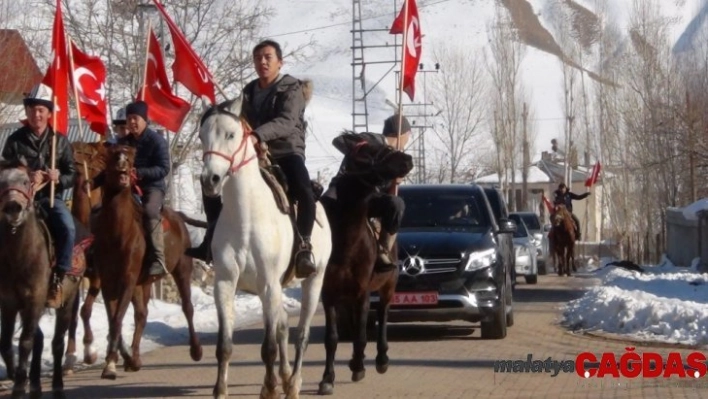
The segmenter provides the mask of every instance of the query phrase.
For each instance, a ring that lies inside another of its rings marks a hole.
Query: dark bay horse
[[[387,318],[389,306],[393,298],[398,276],[398,268],[386,273],[373,273],[377,252],[377,240],[368,216],[368,200],[378,185],[398,177],[404,177],[412,168],[412,156],[388,147],[370,145],[359,142],[345,159],[345,166],[348,172],[338,179],[336,186],[338,200],[327,206],[328,217],[332,227],[333,250],[326,270],[322,293],[322,301],[326,318],[326,365],[322,380],[319,385],[319,395],[329,395],[333,393],[335,376],[334,361],[338,342],[337,317],[352,317],[353,335],[353,356],[349,363],[353,381],[359,381],[365,377],[364,359],[365,355],[367,322],[370,307],[369,292],[379,291],[380,300],[377,312],[378,326],[376,368],[379,373],[385,373],[388,367]],[[338,315],[337,310],[342,307],[351,308],[349,315]],[[345,133],[347,139],[355,142],[359,140],[354,133]],[[392,260],[397,263],[397,245],[391,251]]]
[[[89,194],[84,187],[86,182],[98,175],[105,167],[107,152],[105,143],[99,142],[88,143],[84,142],[76,142],[72,143],[74,153],[74,161],[77,172],[72,197],[71,210],[72,214],[80,223],[90,228],[91,211],[101,203],[102,192],[100,188],[93,188]],[[95,363],[97,359],[97,351],[93,345],[94,338],[90,323],[93,305],[100,290],[100,281],[97,271],[92,265],[91,249],[87,255],[87,268],[84,275],[89,281],[89,288],[83,305],[80,310],[80,314],[84,329],[83,343],[84,347],[84,363],[89,365]],[[73,304],[75,308],[69,330],[64,371],[65,375],[72,373],[76,362],[76,332],[78,321],[80,297],[78,294]]]
[[[116,379],[117,351],[121,345],[122,324],[128,305],[132,302],[134,309],[135,327],[132,344],[132,356],[125,360],[125,371],[138,371],[141,367],[139,345],[147,319],[151,285],[157,279],[148,277],[143,265],[146,248],[145,234],[142,223],[143,211],[133,196],[134,181],[130,174],[134,164],[135,148],[116,144],[109,148],[103,188],[102,206],[92,227],[95,238],[94,246],[95,256],[94,263],[100,276],[102,293],[109,321],[109,339],[105,366],[101,378]],[[188,323],[191,359],[201,361],[202,349],[193,326],[193,306],[191,302],[191,288],[192,260],[183,253],[191,245],[186,226],[178,214],[168,207],[164,207],[162,214],[165,233],[165,247],[166,267],[175,280],[181,298],[182,308]]]
[[[13,397],[24,397],[27,381],[29,354],[33,353],[28,377],[32,397],[41,397],[40,375],[44,336],[38,324],[45,307],[53,258],[53,248],[48,228],[38,216],[34,203],[34,194],[40,187],[32,188],[27,163],[23,159],[18,162],[0,161],[0,276],[0,312],[1,316],[0,337],[0,353],[6,366],[8,375],[14,382]],[[62,359],[64,352],[64,338],[76,308],[67,305],[73,303],[78,292],[80,277],[85,267],[85,260],[82,247],[76,247],[74,253],[74,269],[69,274],[77,276],[76,282],[64,287],[63,293],[64,305],[56,310],[54,337],[52,341],[53,369],[52,387],[55,397],[64,397],[63,389]],[[19,360],[15,366],[12,344],[15,321],[18,312],[21,319],[22,332],[19,339]],[[77,225],[77,236],[81,226]]]
[[[574,265],[575,226],[571,215],[564,205],[560,204],[555,205],[553,216],[551,216],[552,226],[550,234],[549,234],[552,251],[555,259],[556,267],[559,276],[566,274],[569,276],[571,275],[571,269]]]

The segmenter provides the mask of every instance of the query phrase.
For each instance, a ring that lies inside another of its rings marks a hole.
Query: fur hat
[[[146,121],[148,121],[148,104],[143,101],[136,101],[131,103],[126,106],[125,111],[126,117],[134,114],[142,117]]]
[[[395,114],[385,120],[384,125],[383,131],[383,135],[387,137],[395,137],[398,135],[399,119],[399,114]],[[401,126],[401,134],[405,134],[411,130],[411,126],[406,117],[403,115]]]
[[[33,88],[22,101],[25,106],[35,106],[39,105],[44,106],[48,108],[50,112],[53,112],[54,104],[52,98],[52,90],[47,86],[41,83],[33,87]]]
[[[126,107],[122,107],[124,108],[121,108],[117,111],[115,119],[112,120],[113,125],[125,125],[126,123]]]

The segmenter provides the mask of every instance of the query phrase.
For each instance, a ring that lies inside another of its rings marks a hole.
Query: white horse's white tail
[[[293,371],[290,366],[287,353],[288,331],[288,316],[282,304],[283,289],[281,279],[289,264],[294,241],[293,227],[289,216],[279,212],[273,193],[260,174],[255,150],[239,119],[241,102],[236,100],[207,111],[199,134],[206,154],[201,184],[207,196],[221,193],[223,205],[212,240],[212,249],[215,274],[215,297],[220,328],[217,347],[218,375],[213,395],[218,398],[226,397],[228,363],[232,352],[232,335],[234,320],[234,294],[237,289],[258,294],[263,304],[263,316],[266,333],[262,353],[266,354],[266,372],[261,397],[278,397],[274,364],[279,350],[281,358],[279,372],[287,398],[297,398],[302,384],[301,372],[303,356],[309,339],[310,324],[318,303],[326,266],[332,249],[330,228],[323,207],[317,203],[317,219],[311,237],[317,272],[302,281],[302,303],[296,343],[296,357]]]

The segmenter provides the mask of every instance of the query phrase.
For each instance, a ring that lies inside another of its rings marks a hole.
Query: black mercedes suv
[[[504,252],[511,250],[500,244],[500,235],[512,235],[516,228],[514,223],[506,219],[497,220],[484,190],[476,185],[403,185],[399,187],[399,195],[407,205],[398,238],[400,273],[394,299],[390,309],[389,321],[394,322],[463,320],[471,322],[481,322],[481,334],[483,338],[500,339],[506,336],[507,326],[513,324],[511,278],[512,266],[509,262],[514,256]],[[371,294],[371,309],[375,311],[378,301],[377,294]]]

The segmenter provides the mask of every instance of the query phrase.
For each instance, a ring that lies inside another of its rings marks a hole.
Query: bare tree
[[[440,144],[449,156],[449,182],[461,182],[467,173],[467,169],[473,162],[473,157],[478,154],[479,145],[486,108],[485,99],[485,77],[475,51],[465,48],[444,43],[440,43],[434,47],[433,59],[441,65],[440,72],[434,76],[430,91],[430,97],[433,104],[441,110],[440,119],[442,124],[436,124],[433,130],[440,139]]]
[[[494,22],[488,27],[489,45],[489,51],[485,53],[487,69],[491,77],[492,86],[491,90],[493,122],[492,135],[492,140],[498,153],[497,162],[497,171],[502,189],[509,200],[511,210],[517,210],[516,191],[509,188],[515,187],[517,166],[520,166],[522,140],[520,139],[522,114],[523,92],[520,76],[520,65],[525,53],[525,48],[518,38],[507,10],[497,4]]]

